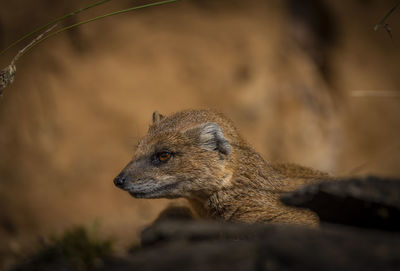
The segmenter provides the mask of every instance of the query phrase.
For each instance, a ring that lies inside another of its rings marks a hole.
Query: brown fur
[[[124,169],[116,179],[116,183],[120,180],[119,187],[130,192],[132,196],[140,198],[174,198],[183,197],[187,199],[200,217],[217,219],[225,221],[248,222],[275,222],[305,224],[316,224],[318,220],[314,214],[308,211],[283,206],[279,199],[281,193],[291,191],[304,185],[315,182],[320,178],[326,177],[327,174],[311,169],[291,164],[276,164],[267,162],[241,137],[231,121],[222,115],[210,110],[189,110],[176,113],[168,117],[164,117],[156,112],[153,115],[153,123],[150,127],[147,135],[140,140],[133,159]],[[159,163],[157,153],[168,151],[173,155],[167,162]]]

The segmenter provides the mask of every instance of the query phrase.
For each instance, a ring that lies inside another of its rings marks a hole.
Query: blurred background
[[[131,158],[136,141],[146,133],[154,109],[166,115],[187,108],[214,108],[224,113],[234,121],[244,137],[268,160],[293,162],[323,170],[337,176],[360,175],[400,177],[400,10],[395,11],[388,21],[392,30],[393,42],[383,28],[374,33],[373,28],[397,2],[393,0],[354,0],[343,2],[331,0],[278,1],[200,0],[182,0],[172,4],[144,9],[94,22],[55,36],[36,47],[18,62],[15,81],[0,98],[0,268],[8,265],[16,257],[34,249],[39,239],[62,231],[74,225],[91,225],[97,220],[102,234],[112,237],[120,250],[138,241],[138,233],[170,202],[166,200],[139,200],[114,187],[112,180]],[[34,28],[68,12],[92,3],[88,1],[15,0],[2,2],[0,10],[0,49]],[[70,18],[59,26],[64,26],[111,11],[149,2],[150,1],[114,1]],[[1,68],[7,66],[22,45],[0,57]]]

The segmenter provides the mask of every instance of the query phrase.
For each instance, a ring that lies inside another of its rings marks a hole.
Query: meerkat
[[[232,121],[223,115],[211,110],[185,110],[166,117],[156,112],[153,113],[153,122],[148,131],[147,135],[139,141],[133,159],[113,181],[116,186],[128,192],[135,198],[186,198],[198,217],[215,219],[225,221],[254,223],[259,222],[263,223],[268,222],[289,223],[311,225],[318,225],[318,218],[312,211],[288,207],[282,204],[279,199],[281,194],[328,177],[326,173],[293,164],[278,164],[265,161],[239,134]]]

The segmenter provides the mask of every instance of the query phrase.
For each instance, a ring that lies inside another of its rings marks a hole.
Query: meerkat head
[[[166,118],[156,112],[153,115],[153,123],[150,127],[147,135],[139,141],[133,159],[114,180],[116,186],[129,192],[134,198],[168,198],[206,196],[229,183],[232,175],[227,165],[232,155],[232,147],[229,141],[225,136],[221,126],[215,122],[191,114],[197,114],[191,110],[190,114],[176,114]]]

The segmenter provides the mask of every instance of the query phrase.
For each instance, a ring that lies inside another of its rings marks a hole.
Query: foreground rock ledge
[[[400,180],[388,179],[373,177],[369,177],[364,179],[356,178],[322,183],[308,186],[290,193],[284,195],[280,198],[284,203],[296,207],[307,208],[317,213],[322,222],[326,222],[357,226],[357,227],[379,229],[390,231],[400,231]]]
[[[129,258],[120,263],[119,270],[292,270],[400,270],[400,236],[397,232],[400,226],[400,181],[371,177],[364,179],[355,178],[312,185],[283,196],[283,202],[293,206],[308,208],[316,212],[324,223],[320,229],[315,229],[296,226],[272,224],[266,225],[220,224],[214,222],[194,221],[177,219],[172,220],[162,219],[143,231],[141,236],[142,244],[141,248],[134,250]],[[341,226],[336,223],[348,225],[352,226]],[[359,228],[369,228],[374,230],[361,229]],[[106,265],[103,270],[109,270]],[[325,223],[330,221],[336,224]]]
[[[365,230],[355,230],[351,228],[333,226],[321,230],[285,225],[255,225],[223,224],[189,221],[166,221],[148,228],[142,235],[142,247],[133,251],[129,257],[118,264],[118,269],[114,266],[104,266],[104,270],[336,270],[400,270],[400,239],[398,235],[391,233],[383,233]]]
[[[124,258],[110,257],[103,259],[95,269],[100,270],[126,271],[131,270],[216,270],[277,270],[350,270],[400,270],[400,235],[398,231],[400,182],[395,180],[387,180],[376,178],[366,178],[313,185],[285,195],[283,201],[293,206],[308,207],[318,213],[323,222],[320,228],[309,228],[292,225],[268,224],[270,225],[218,223],[211,221],[196,221],[191,219],[190,211],[186,208],[177,208],[171,212],[164,212],[157,221],[143,231],[141,235],[141,246],[135,248]],[[51,262],[39,257],[19,266],[13,270],[77,270],[63,259],[53,259]]]

